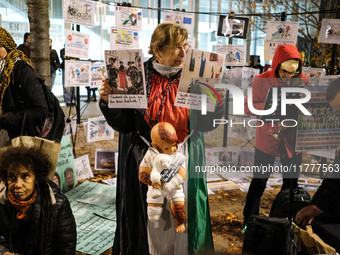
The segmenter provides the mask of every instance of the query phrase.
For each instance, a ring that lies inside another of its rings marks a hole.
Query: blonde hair
[[[161,51],[165,48],[164,47],[168,46],[172,49],[175,49],[178,45],[182,45],[185,40],[187,40],[188,35],[188,31],[186,29],[179,25],[171,22],[165,22],[158,25],[153,32],[149,48],[149,54],[153,55],[153,58],[155,58],[154,48],[155,50],[156,48]]]

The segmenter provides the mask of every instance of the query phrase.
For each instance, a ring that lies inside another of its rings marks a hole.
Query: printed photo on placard
[[[108,124],[106,120],[102,115],[101,117],[93,118],[89,118],[87,122],[87,141],[88,143],[98,141],[102,141],[114,139],[114,131]]]
[[[118,152],[113,149],[107,149],[97,148],[95,154],[95,170],[107,170],[114,171],[116,163],[115,162],[115,153],[117,153]]]
[[[61,142],[61,147],[60,151],[57,165],[56,169],[55,176],[53,180],[56,184],[58,180],[59,181],[62,192],[66,192],[74,188],[77,184],[78,183],[77,178],[77,174],[75,168],[73,153],[71,144],[71,140],[69,135],[66,136],[63,136]]]
[[[340,19],[322,19],[322,23],[321,27],[318,41],[321,43],[336,44],[340,44]]]
[[[94,87],[99,87],[103,84],[102,79],[103,77],[107,77],[106,68],[105,63],[101,62],[96,62],[98,63],[92,63],[91,66],[91,87],[96,88]]]
[[[139,32],[135,30],[125,28],[117,27],[111,27],[110,40],[110,50],[119,49],[134,48],[138,48],[139,34]]]
[[[245,45],[216,45],[216,53],[219,53],[225,55],[225,66],[243,66],[247,65],[246,60],[245,54],[246,50]]]
[[[146,90],[144,70],[144,66],[142,60],[142,49],[128,49],[124,50],[105,50],[105,61],[107,69],[108,77],[111,86],[115,89],[114,93],[109,95],[109,108],[146,108],[147,103],[146,94]]]
[[[83,59],[88,59],[89,45],[89,35],[82,33],[73,30],[65,29],[65,55],[69,57],[71,57]]]
[[[63,18],[65,22],[77,24],[92,27],[94,26],[94,18],[95,2],[86,0],[78,1],[80,0],[64,0],[63,7],[64,7],[63,12]]]
[[[184,57],[184,61],[179,85],[178,90],[176,97],[175,105],[178,106],[187,108],[200,109],[201,91],[207,90],[211,90],[217,98],[219,104],[223,104],[218,94],[214,88],[215,84],[220,83],[222,75],[223,66],[224,62],[224,55],[216,53],[204,51],[193,49],[189,49]],[[207,96],[207,100],[213,100],[210,96]]]
[[[187,29],[188,33],[192,35],[193,35],[194,31],[194,27],[195,19],[194,13],[189,13],[177,11],[164,11],[164,22],[172,22],[180,25]]]
[[[274,41],[278,40],[279,41],[294,42],[294,45],[297,41],[298,32],[299,26],[299,22],[295,21],[268,21],[267,23],[266,38],[267,41]]]
[[[74,160],[78,180],[82,180],[94,177],[93,173],[92,172],[89,160],[89,155],[85,155],[75,159]]]
[[[239,158],[239,165],[242,166],[249,166],[254,165],[255,150],[254,148],[250,149],[245,148],[241,148]]]
[[[86,86],[90,86],[90,72],[91,62],[87,61],[77,61],[65,60],[65,87],[73,87]]]
[[[248,28],[249,18],[241,17],[236,17],[230,18],[229,16],[221,15],[220,14],[219,19],[217,35],[220,36],[230,37],[237,38],[246,38]]]
[[[142,29],[142,10],[140,9],[128,7],[116,6],[115,15],[115,23],[116,27],[128,28],[132,28],[136,30],[141,31]]]

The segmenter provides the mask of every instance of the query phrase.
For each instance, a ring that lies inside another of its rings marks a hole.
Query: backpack
[[[48,115],[41,130],[37,127],[36,127],[39,135],[40,137],[55,141],[60,142],[62,138],[64,129],[65,127],[65,116],[63,111],[60,105],[59,101],[51,91],[43,82],[41,79],[42,87],[45,96],[48,108]]]
[[[291,227],[289,220],[281,218],[258,216],[251,216],[248,224],[247,224],[245,233],[244,237],[243,250],[242,255],[297,255],[296,245],[294,241],[294,234]]]
[[[290,190],[289,189],[285,189],[285,190],[280,191],[277,195],[273,203],[270,213],[270,217],[275,217],[284,218],[288,217],[289,205],[289,194]],[[295,218],[296,213],[301,209],[306,206],[310,204],[311,200],[309,193],[302,188],[298,187],[293,190],[294,195],[292,207],[292,217]]]

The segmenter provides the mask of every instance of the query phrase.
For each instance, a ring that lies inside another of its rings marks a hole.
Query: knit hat
[[[16,44],[12,37],[4,28],[0,27],[0,44],[4,47],[5,47],[8,53],[12,51],[13,50],[15,50],[17,45]]]
[[[295,72],[297,71],[299,67],[299,62],[300,64],[299,60],[292,59],[288,59],[290,60],[287,60],[281,63],[281,65],[282,69],[283,69],[289,72]]]

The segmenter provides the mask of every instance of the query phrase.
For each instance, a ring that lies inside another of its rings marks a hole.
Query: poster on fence
[[[115,93],[109,95],[109,108],[146,108],[147,106],[144,66],[142,62],[142,49],[128,49],[124,50],[105,50],[105,59],[109,81],[111,86],[115,89]]]
[[[64,0],[63,5],[63,18],[65,22],[92,27],[94,26],[94,20],[95,2],[87,0],[81,0],[83,1],[75,0]]]

